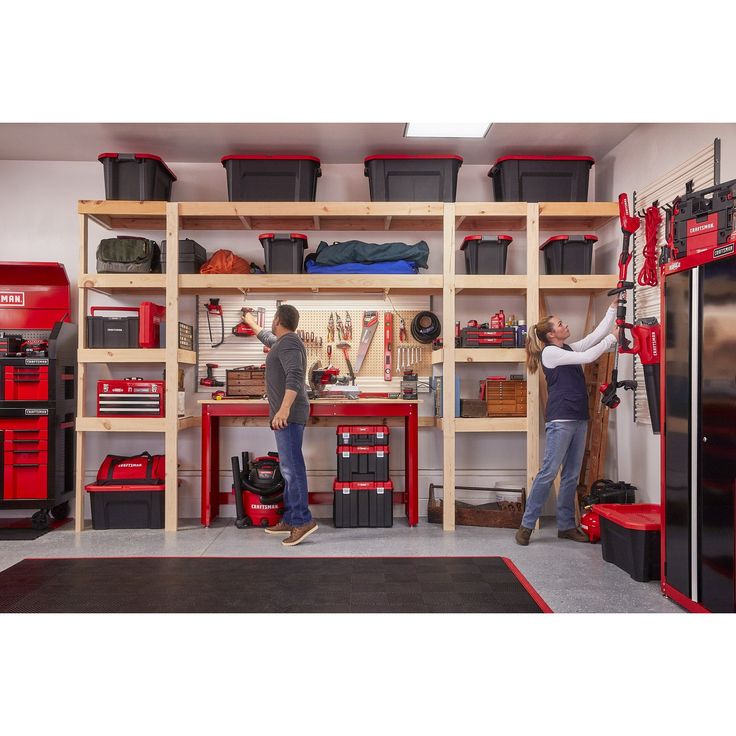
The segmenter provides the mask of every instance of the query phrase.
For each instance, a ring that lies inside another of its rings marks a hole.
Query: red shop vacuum
[[[277,524],[284,514],[283,494],[285,482],[280,470],[278,452],[269,452],[267,456],[257,457],[250,463],[248,452],[242,452],[242,471],[237,455],[231,458],[233,477],[233,491],[235,495],[236,515],[235,526],[240,529],[251,526],[269,527]]]
[[[37,509],[30,520],[33,528],[46,529],[50,523],[49,514],[57,520],[66,519],[70,512],[70,499],[74,496],[75,418],[75,384],[77,360],[77,327],[71,323],[69,280],[61,263],[1,262],[0,267],[0,446],[0,509]]]

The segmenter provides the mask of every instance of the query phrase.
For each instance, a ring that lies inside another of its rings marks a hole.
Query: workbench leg
[[[406,501],[408,522],[410,526],[416,526],[418,522],[418,502],[419,498],[418,477],[418,405],[412,405],[405,421],[405,478],[407,499]]]
[[[219,439],[220,417],[218,416],[211,417],[211,434],[210,453],[211,457],[210,472],[210,523],[219,516],[220,504],[219,471],[220,466],[219,459],[220,437]]]
[[[201,524],[208,527],[210,523],[211,472],[210,470],[211,462],[211,427],[212,423],[210,413],[203,406],[201,422]]]

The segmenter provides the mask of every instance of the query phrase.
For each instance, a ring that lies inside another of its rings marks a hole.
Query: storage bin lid
[[[94,483],[85,485],[85,490],[90,493],[101,492],[165,492],[165,485],[144,484],[128,485],[121,484],[113,485],[101,485]]]
[[[404,159],[411,160],[434,159],[454,159],[463,162],[463,158],[461,156],[453,154],[388,154],[386,155],[373,155],[369,156],[364,159],[365,163],[372,160],[393,160]]]
[[[221,158],[221,164],[228,160],[307,160],[315,162],[319,165],[321,163],[319,158],[307,155],[226,155]]]
[[[123,154],[111,152],[103,153],[98,156],[98,161],[100,161],[104,158],[118,158],[122,155],[127,156],[133,155],[136,159],[150,159],[159,162],[166,170],[172,178],[173,182],[178,179],[165,163],[162,158],[156,155],[145,153]]]
[[[536,160],[551,161],[586,161],[593,165],[594,163],[594,159],[586,156],[560,156],[538,155],[529,155],[515,156],[512,155],[501,157],[495,162],[495,166],[507,160]]]
[[[661,527],[661,509],[659,504],[596,504],[591,508],[599,514],[614,523],[628,529],[643,531],[659,531]]]
[[[375,490],[379,489],[388,490],[393,490],[393,484],[391,480],[386,481],[368,482],[369,481],[357,482],[346,482],[334,480],[333,485],[333,490],[336,491],[348,489],[349,490]]]
[[[468,241],[495,241],[499,243],[505,242],[507,244],[511,243],[513,239],[510,235],[497,235],[495,239],[493,238],[485,237],[482,235],[470,235],[465,237],[463,242],[459,250],[465,250]]]
[[[380,452],[389,454],[389,446],[346,446],[338,445],[336,448],[336,454],[344,453],[359,454],[374,454]]]
[[[542,250],[552,243],[558,241],[563,241],[567,242],[571,239],[570,235],[564,234],[549,237],[538,249]],[[587,234],[582,236],[572,236],[573,238],[578,237],[582,237],[586,241],[592,242],[597,242],[598,239],[596,235],[591,234]]]
[[[336,430],[336,435],[347,434],[377,434],[381,433],[386,434],[390,433],[387,425],[372,425],[368,426],[358,425],[339,425]]]
[[[287,234],[271,233],[264,233],[258,236],[260,240],[273,239],[277,238],[286,239],[291,239],[295,240],[299,239],[305,241],[303,245],[306,249],[307,236],[303,234],[297,233],[290,233],[287,237]]]

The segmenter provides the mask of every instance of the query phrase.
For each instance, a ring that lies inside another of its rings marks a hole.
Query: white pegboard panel
[[[315,338],[322,337],[322,350],[308,350],[308,365],[318,360],[327,366],[327,323],[330,313],[339,314],[344,324],[346,312],[350,312],[353,332],[349,357],[354,366],[361,335],[363,311],[374,310],[378,312],[379,322],[369,350],[355,384],[364,391],[400,391],[400,378],[398,374],[399,315],[405,318],[408,341],[403,345],[422,348],[422,358],[418,370],[420,382],[427,382],[431,371],[431,345],[421,345],[411,339],[410,326],[414,313],[430,308],[430,297],[418,295],[389,295],[388,297],[346,296],[327,298],[320,296],[301,296],[284,301],[296,307],[301,315],[299,329],[315,333]],[[218,364],[213,375],[224,382],[226,370],[248,365],[258,365],[266,361],[263,346],[255,337],[243,338],[231,334],[232,327],[239,322],[242,307],[264,307],[266,327],[270,327],[278,303],[276,299],[261,297],[226,296],[219,298],[223,312],[225,340],[219,347],[213,348],[208,329],[206,304],[209,297],[199,296],[198,301],[197,324],[198,362],[197,391],[211,393],[212,388],[199,386],[199,379],[206,376],[206,363]],[[383,379],[384,342],[383,337],[383,318],[386,311],[393,312],[393,344],[394,378],[390,382]],[[342,352],[334,346],[339,342],[336,329],[331,362],[340,369],[341,375],[347,375],[347,369]],[[210,315],[210,321],[214,343],[220,340],[220,317]]]

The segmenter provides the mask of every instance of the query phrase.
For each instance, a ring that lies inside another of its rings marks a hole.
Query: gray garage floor
[[[49,533],[34,541],[20,542],[0,541],[0,571],[28,557],[187,556],[502,556],[509,557],[555,612],[604,613],[680,612],[679,607],[661,595],[658,582],[638,583],[617,567],[602,560],[600,546],[558,540],[553,521],[532,535],[532,543],[524,549],[513,542],[513,530],[460,527],[454,532],[443,532],[441,527],[420,520],[420,525],[412,529],[407,527],[404,519],[397,519],[392,529],[334,529],[328,520],[321,523],[320,530],[295,549],[282,547],[279,539],[258,529],[237,530],[230,520],[219,520],[216,526],[206,529],[196,520],[185,522],[176,534],[153,530],[130,530],[86,531],[77,537],[71,524]]]

